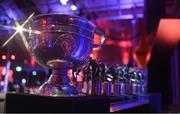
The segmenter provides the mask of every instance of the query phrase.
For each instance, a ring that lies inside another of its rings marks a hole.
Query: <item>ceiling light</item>
[[[67,5],[68,0],[60,0],[61,4],[63,5]]]
[[[71,10],[76,11],[77,10],[77,6],[75,5],[71,5]]]

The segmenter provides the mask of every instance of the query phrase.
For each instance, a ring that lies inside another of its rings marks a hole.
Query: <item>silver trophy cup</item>
[[[42,95],[55,96],[72,96],[77,95],[77,91],[73,85],[70,81],[67,75],[67,70],[73,68],[80,67],[85,64],[89,60],[93,47],[93,42],[94,34],[96,30],[96,27],[87,21],[86,19],[76,16],[61,14],[43,14],[45,15],[40,15],[36,16],[31,20],[30,25],[30,29],[33,30],[37,30],[41,32],[41,34],[36,34],[30,33],[29,38],[30,40],[28,41],[32,55],[40,65],[52,69],[52,74],[48,80],[48,81],[43,84],[39,89],[38,93]],[[105,40],[100,40],[103,41]]]

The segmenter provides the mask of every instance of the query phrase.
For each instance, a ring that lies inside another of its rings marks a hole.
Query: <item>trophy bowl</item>
[[[77,95],[76,89],[74,87],[70,81],[67,75],[67,70],[73,68],[80,67],[85,64],[89,60],[93,47],[93,43],[94,33],[96,29],[96,27],[85,19],[80,17],[76,16],[61,14],[45,14],[41,15],[38,15],[31,19],[30,24],[30,29],[32,30],[36,30],[40,31],[40,34],[36,34],[30,33],[29,36],[29,41],[28,41],[30,49],[31,54],[40,65],[52,69],[52,74],[48,80],[40,87],[38,93],[42,95],[55,96],[72,96]]]

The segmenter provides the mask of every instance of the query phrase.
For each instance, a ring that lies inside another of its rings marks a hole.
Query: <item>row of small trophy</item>
[[[97,62],[96,60],[90,59],[88,63],[81,69],[74,69],[72,75],[73,73],[73,77],[74,81],[76,80],[77,76],[79,73],[80,71],[83,75],[83,80],[81,81],[76,81],[76,88],[78,92],[79,95],[85,94],[86,95],[106,95],[110,96],[115,95],[115,96],[124,95],[140,95],[144,94],[145,90],[145,86],[146,82],[145,81],[145,77],[142,72],[138,69],[133,67],[129,67],[124,65],[117,65],[113,66],[109,64],[107,66],[105,63],[101,62]]]

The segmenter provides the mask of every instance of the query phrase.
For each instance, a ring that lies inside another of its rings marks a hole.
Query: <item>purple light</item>
[[[126,102],[123,102],[111,103],[110,110],[110,112],[112,112],[128,109],[134,107],[138,107],[138,106],[147,104],[151,101],[148,99],[133,99],[135,100],[130,100]]]
[[[8,74],[10,69],[11,63],[9,60],[6,65],[5,75],[4,84],[3,92],[7,92],[8,86],[8,79],[9,75]]]

